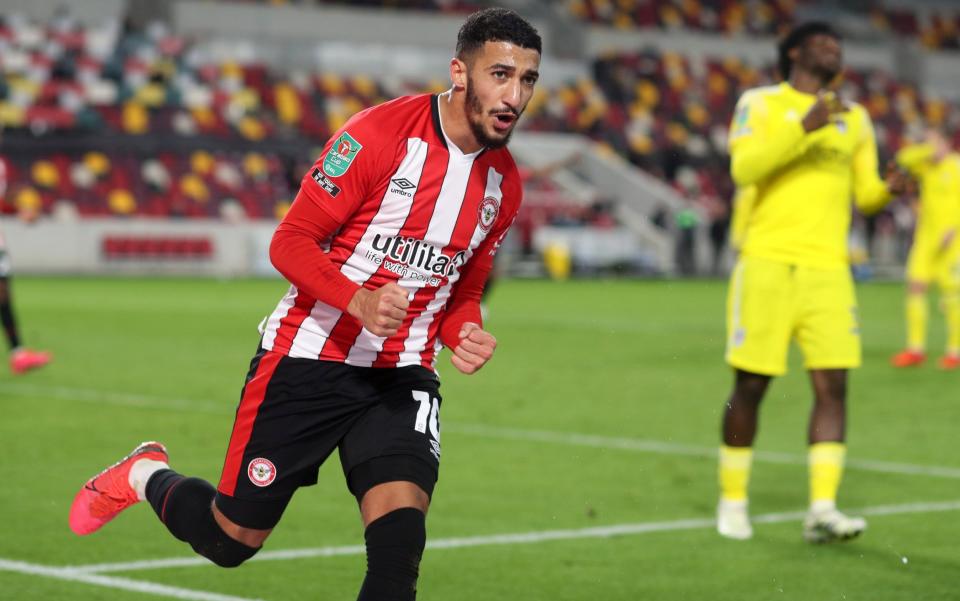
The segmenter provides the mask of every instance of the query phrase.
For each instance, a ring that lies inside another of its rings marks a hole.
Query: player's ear
[[[450,66],[450,76],[455,91],[462,91],[466,89],[467,71],[467,67],[466,63],[458,58],[455,57],[451,59]]]
[[[796,64],[799,58],[801,50],[800,45],[796,45],[787,52],[787,56],[788,56],[792,64]]]

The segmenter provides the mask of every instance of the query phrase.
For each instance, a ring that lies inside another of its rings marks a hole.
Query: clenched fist
[[[821,90],[817,95],[817,99],[802,119],[802,125],[805,131],[809,133],[825,126],[829,124],[833,116],[847,111],[849,107],[832,91],[825,91]]]
[[[408,293],[396,283],[391,282],[373,291],[362,288],[355,293],[347,308],[348,312],[360,321],[364,328],[377,336],[388,337],[395,335],[405,319],[409,305]]]
[[[459,334],[460,342],[454,349],[451,358],[452,364],[460,371],[465,374],[472,374],[479,370],[493,355],[497,342],[493,335],[483,330],[478,324],[469,322],[463,325]]]

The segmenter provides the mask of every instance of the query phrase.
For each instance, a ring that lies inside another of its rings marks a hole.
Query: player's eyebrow
[[[488,70],[493,71],[501,71],[499,70],[507,71],[513,74],[516,70],[515,66],[502,63],[496,63],[488,67]],[[525,76],[533,77],[539,79],[539,72],[534,69],[529,69],[524,72]]]

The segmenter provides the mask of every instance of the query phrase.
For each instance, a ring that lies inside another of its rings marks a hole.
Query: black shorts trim
[[[376,485],[396,481],[409,481],[419,486],[431,499],[438,477],[438,469],[437,465],[429,463],[413,455],[402,455],[398,454],[376,457],[362,463],[353,468],[347,476],[347,484],[350,491],[356,498],[359,503],[367,492]]]

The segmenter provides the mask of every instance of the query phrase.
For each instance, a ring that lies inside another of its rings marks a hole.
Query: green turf
[[[488,325],[501,342],[495,360],[475,377],[461,376],[441,357],[444,444],[441,476],[428,524],[430,539],[710,518],[715,504],[715,461],[695,451],[716,446],[720,411],[731,377],[722,362],[724,284],[720,282],[513,282],[496,286]],[[144,439],[157,438],[168,444],[177,470],[215,480],[218,476],[237,396],[257,340],[256,323],[271,309],[285,287],[278,281],[248,281],[18,278],[14,295],[26,343],[54,351],[57,360],[47,369],[18,378],[0,371],[0,445],[6,476],[0,491],[0,559],[50,567],[189,556],[189,548],[169,536],[146,506],[134,508],[94,535],[80,539],[68,531],[65,517],[73,494],[87,477]],[[801,542],[798,521],[758,525],[752,542],[727,542],[707,528],[523,544],[428,550],[423,561],[419,599],[430,600],[841,600],[958,600],[956,540],[960,539],[959,511],[874,516],[865,537],[848,545],[812,547]],[[956,442],[960,373],[943,373],[930,366],[904,373],[887,368],[886,359],[901,344],[901,287],[873,283],[860,288],[866,366],[854,374],[851,387],[850,458],[960,468]],[[111,573],[106,575],[252,599],[354,599],[363,571],[362,555],[249,563],[233,572],[207,566]],[[321,470],[320,485],[300,491],[266,547],[270,550],[362,544],[362,527],[335,460]],[[849,508],[960,500],[959,479],[849,469],[841,503]],[[795,352],[790,374],[774,383],[765,406],[757,449],[803,455],[810,393]],[[0,598],[21,600],[156,599],[160,597],[0,569]],[[756,514],[802,510],[807,496],[804,466],[756,462],[751,503]],[[659,453],[523,439],[530,430],[536,436],[581,434],[687,445],[693,454]],[[935,317],[932,344],[941,345],[940,319]]]

